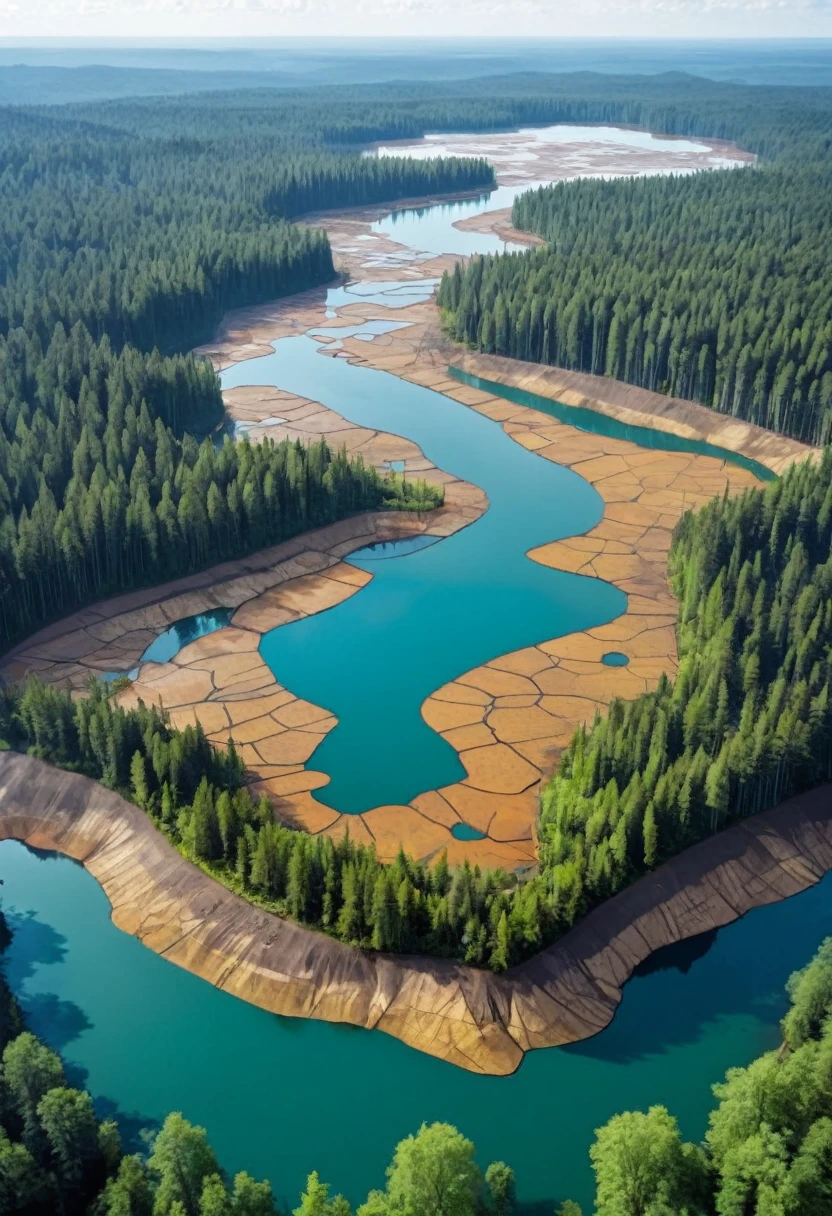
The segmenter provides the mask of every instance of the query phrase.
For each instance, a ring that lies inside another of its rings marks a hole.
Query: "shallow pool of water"
[[[187,645],[199,638],[225,627],[229,622],[234,610],[230,608],[218,608],[177,621],[155,639],[142,654],[140,662],[152,662],[161,663],[168,662]],[[128,672],[116,672],[106,673],[103,678],[109,682],[126,675],[133,680],[139,672],[139,666]]]
[[[290,1209],[312,1168],[357,1202],[381,1183],[395,1144],[425,1121],[448,1120],[476,1142],[481,1162],[502,1158],[516,1168],[520,1201],[547,1216],[555,1203],[570,1195],[590,1210],[592,1182],[587,1153],[595,1130],[615,1112],[664,1102],[679,1117],[684,1136],[701,1139],[711,1103],[710,1087],[731,1066],[744,1064],[778,1042],[777,1024],[786,1006],[783,988],[790,971],[805,963],[832,927],[832,877],[797,898],[752,913],[729,928],[653,957],[645,975],[628,984],[620,1011],[608,1031],[580,1045],[530,1054],[513,1078],[479,1077],[418,1053],[382,1033],[276,1017],[227,995],[155,955],[111,925],[107,900],[95,881],[78,865],[62,857],[35,854],[16,842],[0,843],[3,904],[15,932],[5,969],[34,1029],[66,1056],[73,1078],[87,1083],[102,1111],[117,1113],[132,1148],[142,1127],[155,1125],[172,1109],[205,1126],[225,1168],[268,1176]]]
[[[498,187],[489,194],[483,194],[475,198],[419,207],[402,208],[381,219],[372,226],[374,232],[385,235],[415,251],[435,256],[445,253],[467,256],[499,252],[524,250],[526,246],[516,242],[507,242],[495,234],[464,231],[453,226],[458,222],[488,212],[510,207],[518,195],[541,183],[528,181],[519,185]]]
[[[612,651],[602,655],[601,662],[607,666],[614,667],[623,667],[629,665],[629,656],[622,652]]]
[[[472,841],[485,839],[485,833],[477,829],[466,823],[456,823],[451,829],[451,835],[456,839],[462,841]]]

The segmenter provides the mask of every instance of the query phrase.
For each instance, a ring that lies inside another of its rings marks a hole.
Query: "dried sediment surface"
[[[543,238],[533,233],[517,229],[511,224],[512,208],[502,208],[455,222],[453,226],[461,231],[477,232],[487,234],[491,233],[506,241],[526,245],[532,247],[541,246],[546,243]]]
[[[567,123],[496,132],[430,135],[418,140],[404,140],[377,144],[380,154],[409,155],[439,155],[484,157],[495,166],[499,185],[536,185],[586,177],[626,177],[667,173],[687,173],[753,163],[756,157],[732,143],[716,139],[658,134],[616,123]],[[569,138],[577,129],[582,133],[579,139]]]
[[[219,608],[236,608],[232,623],[245,619],[247,628],[257,627],[257,637],[277,624],[328,606],[327,587],[319,588],[322,577],[343,586],[342,599],[367,580],[361,571],[344,565],[343,557],[367,545],[425,534],[446,536],[478,518],[487,503],[483,495],[468,483],[456,482],[449,488],[449,499],[458,487],[461,501],[425,513],[384,511],[360,514],[299,536],[275,546],[168,583],[127,593],[95,604],[41,630],[4,655],[0,675],[14,682],[34,672],[46,681],[81,691],[91,675],[130,671],[153,640],[179,620]],[[290,587],[304,591],[307,607],[293,612],[287,592],[284,616],[276,614],[275,594]],[[222,654],[222,640],[233,630],[223,629],[190,645]],[[149,669],[168,666],[150,663]],[[227,655],[237,653],[232,645]]]
[[[646,450],[621,440],[577,430],[542,413],[464,385],[448,376],[444,350],[435,335],[435,307],[428,301],[388,312],[409,325],[368,342],[345,337],[341,350],[350,358],[426,386],[493,419],[519,444],[584,476],[604,498],[604,519],[588,533],[536,548],[528,557],[544,565],[610,581],[628,593],[627,612],[605,625],[500,656],[437,689],[422,705],[423,718],[459,753],[465,779],[419,795],[408,804],[376,807],[359,816],[342,816],[314,795],[329,779],[314,767],[314,750],[337,721],[325,706],[314,706],[283,686],[257,653],[261,635],[273,627],[331,606],[360,590],[368,575],[341,561],[351,547],[340,530],[335,543],[299,538],[280,575],[266,573],[242,601],[217,585],[209,605],[239,606],[230,626],[187,646],[167,664],[144,664],[134,685],[121,700],[161,703],[179,728],[198,720],[218,747],[233,734],[258,790],[270,795],[282,820],[311,832],[339,836],[348,825],[353,839],[374,844],[381,858],[393,858],[401,843],[415,857],[430,858],[446,848],[451,865],[467,859],[484,867],[518,869],[534,864],[538,790],[577,728],[617,696],[632,698],[655,687],[663,671],[673,676],[677,665],[675,626],[677,606],[667,581],[666,564],[673,528],[683,512],[725,492],[735,493],[757,482],[751,473],[714,457]],[[258,387],[234,389],[226,395],[231,414],[277,439],[326,435],[377,463],[404,458],[408,472],[446,482],[446,520],[427,515],[419,528],[444,534],[474,517],[485,503],[477,491],[431,468],[409,441],[356,428],[319,404]],[[96,650],[82,637],[30,646],[16,658],[21,667],[38,664],[47,679],[61,676],[53,658],[75,658],[75,684],[83,683],[86,667],[122,671],[136,662],[113,633],[126,621],[107,624],[109,646]],[[251,328],[233,315],[225,324],[226,357],[248,356]],[[161,617],[146,615],[135,624],[169,622],[205,609],[163,598]],[[359,299],[342,310],[351,323],[388,313],[384,308]],[[462,822],[485,834],[481,840],[458,840],[451,833]],[[625,652],[627,667],[607,666],[602,659],[610,652]],[[112,647],[125,657],[114,663]]]
[[[589,914],[558,943],[500,977],[441,960],[365,954],[251,906],[181,857],[138,808],[87,778],[61,771],[31,757],[0,753],[0,839],[16,839],[65,854],[83,863],[107,893],[115,924],[173,963],[268,1011],[380,1029],[416,1048],[474,1072],[504,1075],[517,1069],[525,1051],[579,1041],[600,1031],[611,1021],[631,972],[656,949],[728,924],[755,907],[773,903],[811,887],[832,867],[832,788],[828,785],[733,827],[680,855]]]
[[[469,351],[449,343],[443,346],[446,362],[470,374],[573,406],[591,409],[628,424],[650,427],[685,438],[707,442],[753,459],[779,474],[796,461],[820,456],[818,449],[750,423],[717,412],[695,402],[658,393],[605,377]]]

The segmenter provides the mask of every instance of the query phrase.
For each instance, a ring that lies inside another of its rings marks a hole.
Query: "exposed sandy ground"
[[[469,231],[483,233],[493,233],[506,242],[512,242],[534,247],[545,245],[545,240],[537,235],[514,228],[511,223],[512,212],[510,208],[503,208],[457,221],[453,226],[462,231]]]
[[[676,605],[665,576],[672,530],[684,510],[756,483],[752,474],[713,457],[656,452],[584,432],[448,378],[447,365],[453,361],[484,377],[530,387],[533,391],[715,442],[781,468],[808,449],[699,407],[605,380],[449,349],[439,331],[430,282],[419,302],[403,307],[379,306],[357,296],[327,318],[325,289],[228,315],[213,343],[203,349],[219,367],[267,353],[277,337],[374,320],[405,322],[407,327],[366,342],[350,337],[321,357],[348,357],[432,388],[496,420],[520,444],[581,473],[599,492],[606,503],[603,521],[588,534],[537,548],[529,557],[546,565],[612,581],[629,595],[627,611],[612,623],[499,657],[440,688],[421,707],[425,720],[459,752],[466,780],[418,796],[409,805],[376,808],[360,816],[341,816],[313,797],[328,778],[308,765],[316,746],[337,723],[327,710],[300,700],[271,674],[256,650],[263,633],[298,616],[324,610],[360,590],[369,577],[341,559],[370,539],[423,531],[446,534],[478,517],[486,504],[482,492],[431,466],[410,441],[357,427],[318,403],[273,389],[237,388],[225,394],[230,415],[259,435],[307,439],[323,435],[385,468],[391,460],[405,460],[408,472],[446,483],[446,507],[439,518],[347,521],[336,527],[336,540],[300,538],[264,563],[242,592],[234,574],[207,572],[185,597],[169,587],[157,589],[158,608],[127,603],[99,606],[17,649],[12,666],[15,675],[32,668],[77,686],[87,671],[130,668],[151,637],[181,617],[221,604],[237,607],[231,626],[190,644],[169,665],[145,664],[124,701],[142,698],[165,704],[177,726],[198,718],[218,746],[233,732],[258,787],[270,792],[283,819],[314,832],[342,833],[347,823],[354,838],[375,841],[381,857],[392,857],[401,843],[417,857],[431,857],[445,847],[453,863],[465,857],[484,866],[523,867],[533,862],[538,788],[574,732],[615,696],[634,697],[676,670]],[[423,256],[415,266],[410,251],[370,229],[379,207],[316,217],[326,227],[342,275],[353,282],[413,282],[436,279],[456,258]],[[460,820],[487,834],[482,841],[456,841],[450,831]],[[523,142],[514,142],[500,173],[517,172]],[[600,661],[608,651],[625,651],[628,667],[608,667]],[[476,220],[488,226],[505,222],[505,214],[494,213]],[[546,173],[554,175],[556,150],[547,149]],[[711,140],[708,156],[726,153]]]
[[[380,151],[400,155],[423,155],[428,146],[436,155],[440,150],[447,155],[485,157],[496,167],[499,185],[536,184],[586,177],[626,177],[667,173],[686,173],[754,162],[755,156],[726,141],[696,137],[663,136],[651,140],[647,132],[639,132],[637,137],[644,146],[632,146],[605,140],[602,124],[568,124],[573,128],[580,125],[582,131],[596,130],[599,138],[572,142],[549,139],[546,128],[526,128],[519,131],[433,136],[417,141],[402,141],[377,145]]]
[[[606,500],[604,520],[590,534],[538,548],[529,557],[546,565],[611,580],[628,593],[627,612],[609,625],[502,656],[444,686],[425,702],[422,716],[458,751],[467,779],[419,796],[406,806],[380,807],[359,816],[342,816],[313,798],[328,778],[314,769],[313,751],[336,721],[324,708],[308,704],[280,685],[256,652],[261,634],[287,620],[332,606],[367,582],[366,573],[336,562],[364,541],[347,522],[339,526],[338,544],[299,557],[309,565],[300,573],[297,556],[238,609],[231,626],[190,644],[168,665],[145,664],[125,700],[161,701],[179,726],[197,719],[219,745],[232,733],[259,787],[269,792],[285,820],[311,831],[341,834],[348,822],[353,839],[374,840],[381,856],[393,857],[401,841],[416,856],[430,856],[447,847],[451,862],[467,857],[483,865],[517,867],[533,863],[537,789],[575,730],[617,695],[631,697],[654,686],[663,671],[675,672],[675,604],[664,573],[672,529],[682,512],[719,494],[755,484],[751,474],[715,458],[647,451],[634,445],[589,434],[449,379],[430,301],[391,311],[359,301],[338,312],[344,321],[387,316],[409,321],[408,327],[367,342],[346,338],[342,347],[349,357],[426,385],[497,420],[517,442],[581,473]],[[237,389],[228,394],[229,410],[238,418],[283,416],[287,422],[266,429],[275,436],[311,433],[345,438],[378,462],[405,457],[414,473],[427,464],[405,441],[360,432],[315,404],[276,398],[275,390]],[[113,669],[112,644],[81,656],[77,635],[20,650],[15,660],[22,666],[42,665],[64,653],[74,664],[63,671],[77,681],[89,665]],[[426,530],[463,526],[483,508],[476,489],[451,480],[446,489],[452,520],[419,521]],[[258,351],[258,318],[228,318],[223,337],[223,359]],[[127,614],[106,627],[147,642],[145,608],[138,617]],[[193,600],[172,602],[169,593],[160,626],[198,610]],[[483,841],[454,840],[450,828],[462,820],[487,834]],[[607,667],[600,661],[605,652],[622,650],[631,658],[628,668]],[[225,586],[213,587],[213,603],[235,603]],[[51,678],[63,678],[61,667],[42,668]],[[308,312],[302,321],[314,325],[318,315]],[[275,326],[273,312],[263,324]]]
[[[525,1051],[582,1040],[602,1030],[614,1016],[624,983],[651,951],[733,922],[750,909],[782,900],[815,884],[832,866],[832,789],[829,785],[735,826],[680,855],[589,914],[558,943],[500,977],[439,959],[389,957],[358,951],[253,907],[182,858],[137,808],[89,779],[59,771],[31,757],[0,752],[0,839],[12,838],[69,855],[84,864],[106,891],[115,924],[170,961],[268,1011],[380,1029],[425,1052],[477,1073],[509,1074],[520,1065]]]

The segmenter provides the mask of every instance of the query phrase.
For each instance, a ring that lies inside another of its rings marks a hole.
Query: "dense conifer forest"
[[[125,710],[114,704],[108,689],[94,682],[83,701],[33,679],[22,689],[6,689],[0,709],[0,740],[103,781],[143,807],[184,854],[257,903],[351,944],[377,950],[434,954],[501,971],[557,938],[585,912],[663,861],[730,823],[832,779],[832,654],[832,448],[820,463],[795,466],[778,481],[734,499],[719,499],[680,520],[671,553],[671,572],[679,603],[679,676],[631,702],[614,700],[606,717],[578,732],[541,796],[539,873],[527,880],[465,864],[451,872],[444,857],[431,867],[400,854],[392,864],[381,864],[372,848],[289,830],[276,822],[268,800],[253,801],[233,746],[223,754],[212,751],[199,727],[175,732],[156,709]]]
[[[544,235],[550,244],[531,253],[478,259],[464,272],[447,277],[439,294],[453,336],[481,351],[603,375],[702,403],[720,411],[817,445],[832,435],[832,268],[830,261],[832,167],[816,165],[798,168],[746,169],[668,178],[564,183],[523,195],[514,204],[513,221],[517,227]]]
[[[200,134],[190,137],[167,110],[164,135],[112,127],[110,107],[80,121],[62,110],[4,112],[0,149],[0,648],[81,603],[273,543],[306,528],[368,507],[434,505],[438,497],[423,487],[402,486],[323,448],[223,446],[219,454],[189,437],[217,428],[223,412],[218,383],[209,363],[183,352],[210,337],[224,311],[321,284],[335,276],[325,233],[291,224],[286,217],[311,208],[362,203],[390,197],[490,186],[494,172],[482,161],[376,158],[325,148],[310,118],[303,147],[273,128],[245,139],[229,123],[225,133],[211,133],[210,108],[203,105]]]
[[[733,821],[774,805],[790,795],[832,780],[832,558],[832,450],[826,450],[822,463],[794,466],[777,482],[734,499],[718,499],[679,521],[671,552],[670,573],[680,603],[678,633],[680,667],[675,682],[663,676],[656,691],[629,702],[614,700],[605,719],[577,733],[543,795],[540,828],[542,880],[551,912],[569,923],[586,905],[597,903],[646,870]]]
[[[177,445],[188,431],[204,434],[220,420],[221,400],[210,370],[182,352],[210,335],[224,310],[322,283],[334,273],[325,235],[289,221],[307,210],[492,186],[493,170],[483,161],[459,159],[424,161],[359,155],[366,140],[419,136],[427,129],[490,129],[525,122],[626,121],[684,134],[707,133],[737,138],[766,158],[819,159],[828,149],[828,89],[744,88],[677,76],[638,79],[584,75],[516,76],[443,85],[419,83],[140,99],[58,107],[4,109],[0,157],[0,646],[20,637],[45,619],[115,588],[132,564],[138,528],[153,551],[149,511],[179,509],[176,487],[165,501],[154,452],[173,470],[196,463],[192,447],[180,462]],[[627,329],[633,304],[625,290],[614,314],[607,296],[589,311],[597,321],[594,344],[578,334],[575,358],[630,374],[696,394],[718,393],[724,407],[809,437],[824,436],[828,420],[828,336],[818,330],[825,302],[824,208],[812,209],[813,182],[803,177],[797,201],[774,211],[769,231],[794,231],[783,288],[763,309],[760,281],[778,268],[760,253],[744,321],[719,329],[717,337],[688,351],[687,324],[658,321],[658,333]],[[790,286],[805,270],[813,287],[804,306],[791,308]],[[566,326],[570,344],[588,315],[579,293]],[[660,307],[694,308],[676,282]],[[694,307],[719,326],[720,294]],[[145,582],[164,574],[144,552],[138,569]],[[751,223],[772,200],[754,196],[743,213]],[[148,495],[135,498],[147,476],[133,468],[141,453],[151,472]],[[724,174],[716,191],[758,175]],[[779,345],[776,359],[764,344],[773,332]],[[742,240],[741,224],[733,225],[730,240]],[[282,536],[281,526],[251,534]],[[702,294],[714,285],[702,269]],[[809,229],[818,232],[815,263]],[[189,565],[200,561],[187,541]]]
[[[288,223],[297,210],[490,184],[493,171],[479,161],[423,162],[358,156],[362,140],[419,134],[429,125],[480,128],[524,121],[644,121],[663,130],[735,136],[768,158],[819,158],[828,141],[829,98],[824,90],[747,90],[701,81],[516,77],[433,90],[422,85],[148,100],[8,111],[0,148],[0,384],[0,636],[7,643],[50,617],[105,594],[210,564],[366,507],[434,505],[436,492],[370,471],[323,446],[196,442],[222,419],[218,383],[209,366],[180,351],[209,331],[224,308],[320,281],[332,273],[326,238]],[[11,743],[104,780],[143,805],[185,853],[264,904],[362,947],[435,952],[501,970],[562,933],[580,914],[661,860],[726,823],[830,777],[829,637],[830,460],[791,471],[781,482],[683,520],[670,559],[681,602],[679,677],[578,734],[542,800],[540,874],[525,882],[466,866],[451,875],[442,861],[431,872],[402,855],[388,868],[369,850],[287,831],[247,795],[234,756],[217,770],[200,733],[178,735],[146,710],[124,716],[99,689],[84,708],[37,686],[7,696],[3,734]],[[724,221],[720,256],[730,269],[748,249],[746,319],[723,332],[756,388],[735,409],[758,408],[762,372],[751,365],[774,332],[817,373],[828,355],[822,333],[825,246],[811,235],[825,231],[824,167],[793,168],[779,204],[766,193],[785,171],[778,165],[680,180],[570,186],[593,204],[593,225],[612,242],[634,240],[639,222],[671,241],[671,217],[682,204],[685,251],[703,234],[696,203],[709,201]],[[556,246],[538,254],[482,262],[445,281],[442,298],[458,321],[492,277],[560,255]],[[542,223],[564,226],[586,264],[579,208],[550,212],[547,192],[527,202]],[[794,396],[811,385],[795,363],[775,421],[796,430],[810,417]],[[714,358],[673,362],[690,391],[718,369]],[[829,371],[814,378],[815,426],[822,432]],[[615,214],[605,220],[606,198],[617,197],[632,223],[616,236]],[[757,258],[744,233],[756,224],[766,233],[770,252]],[[810,324],[791,299],[805,274]],[[714,306],[728,298],[700,266]],[[677,283],[661,309],[689,304]],[[634,357],[624,324],[613,348]],[[181,749],[192,758],[184,770],[171,759]]]

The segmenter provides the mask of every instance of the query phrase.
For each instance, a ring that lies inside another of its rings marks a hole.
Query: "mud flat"
[[[17,672],[37,666],[46,677],[81,684],[88,670],[129,669],[147,642],[146,628],[164,629],[174,620],[212,606],[236,606],[230,626],[189,644],[166,664],[145,663],[121,701],[161,703],[179,728],[198,720],[218,747],[233,735],[257,789],[269,794],[284,821],[312,832],[344,833],[375,846],[382,857],[393,858],[401,842],[416,857],[430,857],[445,848],[452,864],[466,857],[484,866],[526,867],[535,861],[534,829],[538,788],[577,728],[616,696],[633,697],[654,687],[662,673],[676,671],[676,603],[666,580],[666,561],[673,527],[685,509],[756,483],[752,474],[714,457],[646,450],[624,441],[580,431],[535,411],[459,384],[448,377],[443,355],[431,346],[432,306],[420,303],[395,312],[409,315],[409,327],[364,342],[345,337],[342,348],[349,357],[430,387],[495,420],[519,444],[582,475],[604,498],[604,519],[588,533],[534,549],[527,556],[543,565],[610,581],[628,593],[627,611],[611,623],[499,656],[436,690],[421,707],[424,720],[458,751],[466,779],[416,796],[410,804],[379,806],[360,815],[346,816],[316,800],[313,792],[329,782],[314,766],[313,753],[338,720],[325,708],[301,699],[280,683],[257,651],[263,632],[327,608],[358,592],[370,576],[340,560],[363,543],[419,530],[444,535],[477,517],[485,499],[468,483],[448,482],[446,508],[412,523],[399,515],[374,524],[366,517],[290,542],[290,550],[242,585],[207,574],[201,600],[177,597],[173,588],[161,589],[155,607],[145,601],[137,615],[105,607],[106,623],[85,615],[63,634],[32,640],[14,656]],[[272,403],[269,389],[235,389],[229,395],[231,408],[290,413],[291,405]],[[339,435],[337,416],[308,401],[295,427],[320,417],[315,434]],[[484,834],[481,840],[456,840],[452,829],[462,822]],[[612,652],[626,652],[628,666],[611,668],[602,661]],[[351,319],[379,310],[359,303],[348,306]],[[387,436],[382,449],[387,458],[396,450]]]
[[[500,977],[441,960],[367,955],[253,907],[182,858],[136,807],[88,779],[61,771],[33,758],[7,752],[0,755],[0,839],[12,838],[66,854],[83,863],[108,894],[114,923],[162,956],[219,987],[269,1011],[380,1029],[416,1048],[474,1072],[504,1075],[516,1070],[528,1050],[578,1041],[601,1031],[613,1018],[623,987],[637,965],[656,949],[729,924],[750,909],[782,900],[815,884],[832,866],[832,787],[826,786],[737,825],[685,852],[590,913],[558,943]]]
[[[428,858],[447,848],[449,860],[520,869],[534,862],[538,789],[578,727],[617,696],[632,698],[655,687],[662,673],[676,672],[676,603],[665,570],[673,528],[684,512],[726,492],[737,493],[757,482],[751,473],[714,456],[658,451],[578,429],[492,393],[463,385],[448,374],[449,362],[478,376],[744,453],[778,471],[811,449],[695,405],[603,379],[466,352],[448,345],[439,329],[432,282],[458,259],[450,255],[419,255],[372,227],[385,208],[374,207],[318,217],[328,232],[342,273],[354,281],[328,309],[325,288],[226,316],[215,341],[202,349],[219,368],[268,353],[277,338],[327,330],[329,347],[321,357],[342,357],[428,387],[496,421],[515,442],[582,475],[604,498],[604,519],[588,533],[534,548],[527,556],[545,566],[610,581],[628,595],[627,611],[610,623],[496,657],[435,690],[422,706],[423,719],[457,751],[467,777],[401,805],[379,806],[361,815],[342,816],[313,797],[329,778],[309,765],[316,748],[338,720],[281,685],[257,653],[261,635],[276,626],[331,607],[359,591],[369,576],[341,560],[364,543],[422,532],[445,536],[479,516],[487,503],[482,491],[434,468],[410,440],[359,427],[313,400],[273,388],[237,387],[224,394],[230,415],[255,438],[326,438],[384,468],[400,460],[408,473],[446,484],[446,507],[432,518],[343,521],[330,538],[305,536],[243,563],[244,570],[208,572],[189,582],[97,606],[19,646],[9,666],[15,676],[33,669],[78,688],[90,670],[130,669],[154,635],[175,620],[220,605],[238,609],[229,627],[193,642],[166,664],[145,664],[124,699],[161,702],[178,726],[199,720],[218,747],[234,734],[256,786],[269,794],[283,820],[314,833],[342,834],[348,824],[354,839],[374,842],[381,857],[393,857],[401,842],[414,856]],[[498,162],[500,183],[529,181],[531,156],[551,175],[557,162],[574,177],[579,153],[591,169],[594,154],[583,145],[548,145],[532,131],[462,138],[466,150],[475,145]],[[605,143],[597,153],[634,172],[677,167],[681,141],[662,139],[646,153],[666,159],[647,168],[641,150]],[[684,154],[714,162],[735,152],[712,141],[699,141]],[[349,330],[379,320],[402,327],[361,341]],[[452,834],[461,822],[484,834],[481,840],[457,840]],[[416,302],[387,301],[387,295],[407,282]],[[492,231],[497,211],[463,221]],[[625,654],[627,666],[607,666],[609,654]],[[375,300],[361,296],[361,284],[378,286]]]
[[[650,427],[685,438],[707,442],[753,459],[779,474],[792,464],[807,458],[819,459],[820,449],[710,409],[695,402],[658,393],[605,377],[469,351],[448,343],[444,350],[448,364],[476,376],[576,407],[591,409],[627,424]]]
[[[547,244],[541,236],[514,228],[511,222],[512,214],[511,208],[500,208],[478,216],[474,216],[454,222],[454,227],[462,231],[485,233],[493,233],[505,241],[523,244],[533,248]]]
[[[640,129],[600,124],[559,124],[546,127],[528,127],[514,131],[479,134],[431,135],[416,141],[400,141],[376,145],[380,154],[408,155],[419,158],[439,155],[485,157],[496,167],[499,185],[536,185],[584,177],[623,177],[660,174],[670,172],[683,173],[753,163],[756,158],[733,143],[709,138],[656,135]]]

